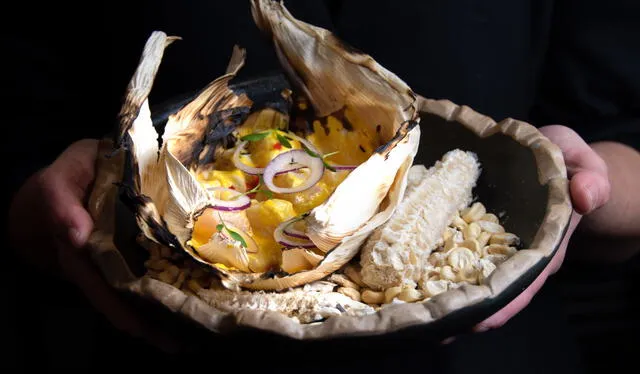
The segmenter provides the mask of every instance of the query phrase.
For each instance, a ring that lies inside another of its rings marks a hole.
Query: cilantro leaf
[[[272,199],[273,197],[273,192],[269,190],[260,190],[260,192],[261,192],[267,196],[267,199]]]
[[[247,244],[245,240],[236,232],[230,229],[225,225],[220,213],[219,214],[218,213],[221,224],[216,225],[216,229],[220,232],[221,232],[223,228],[228,232],[233,239],[239,241],[244,248],[247,248]]]
[[[292,147],[292,146],[288,139],[282,135],[276,132],[276,136],[279,142],[285,147],[291,149]]]
[[[301,143],[301,144],[304,149],[306,153],[313,157],[320,158],[322,158],[319,155],[312,151],[303,143]]]
[[[241,242],[241,245],[245,248],[247,248],[248,247],[246,242],[245,241],[238,233],[228,228],[226,228],[227,231],[234,240]]]
[[[264,132],[248,134],[240,138],[241,141],[258,141],[263,139],[267,137],[270,133],[270,131],[266,131]]]
[[[325,167],[326,168],[330,170],[331,171],[336,172],[336,170],[333,166],[329,165],[324,159],[322,161]]]

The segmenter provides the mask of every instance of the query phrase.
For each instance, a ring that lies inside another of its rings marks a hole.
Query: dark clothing
[[[499,120],[510,116],[540,126],[557,122],[573,128],[588,141],[614,140],[640,148],[640,3],[634,0],[521,0],[375,1],[354,0],[346,1],[285,1],[293,15],[310,23],[330,29],[348,43],[369,54],[425,97],[450,99]],[[247,48],[247,62],[240,77],[260,75],[280,68],[270,45],[254,25],[247,1],[178,1],[128,2],[121,4],[117,1],[88,8],[83,5],[48,4],[34,9],[31,3],[20,4],[6,43],[8,68],[9,117],[4,127],[9,132],[5,158],[15,162],[9,185],[13,190],[34,170],[47,164],[72,141],[85,137],[100,137],[112,129],[125,87],[136,66],[145,40],[154,29],[184,38],[167,49],[149,102],[153,105],[201,88],[224,72],[234,43]],[[390,370],[454,372],[524,372],[566,373],[580,371],[580,361],[552,278],[527,309],[498,331],[467,337],[448,347],[399,346],[398,351],[367,358],[367,350],[354,347],[354,361],[337,363],[332,370],[364,368],[365,364]],[[108,351],[136,360],[141,357],[128,351],[148,352],[109,331],[102,326],[95,335],[79,334],[82,339],[94,339],[92,344],[69,343],[71,349],[104,360]],[[287,351],[277,350],[268,361],[246,368],[279,371],[289,367]],[[294,352],[312,365],[332,366],[336,353]],[[266,350],[271,348],[250,343],[227,350],[237,352],[251,362],[250,350]],[[211,352],[202,360],[215,370],[216,356],[228,358],[226,354]],[[106,342],[116,341],[121,347],[105,351]],[[53,299],[51,309],[61,311],[71,298],[56,306]],[[67,328],[80,333],[74,325]]]

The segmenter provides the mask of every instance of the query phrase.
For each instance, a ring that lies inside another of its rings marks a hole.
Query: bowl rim
[[[188,294],[170,285],[148,277],[135,277],[113,241],[115,227],[112,220],[99,218],[113,216],[117,194],[111,182],[121,176],[123,155],[113,156],[110,138],[101,139],[101,155],[97,162],[97,177],[89,202],[89,209],[97,224],[90,238],[88,247],[94,261],[110,285],[122,291],[145,297],[213,332],[227,334],[245,329],[261,331],[299,340],[318,340],[376,336],[400,333],[418,334],[422,336],[445,337],[468,331],[471,327],[504,307],[533,282],[549,263],[557,251],[567,231],[573,209],[569,193],[567,172],[561,150],[531,124],[510,118],[497,122],[465,105],[459,105],[447,100],[430,99],[416,94],[417,109],[422,114],[433,114],[447,121],[456,121],[477,135],[480,139],[495,135],[508,136],[533,152],[540,184],[547,187],[548,197],[545,215],[529,248],[521,249],[504,263],[500,264],[488,279],[487,285],[474,286],[466,285],[433,297],[426,302],[392,305],[372,314],[360,317],[333,317],[318,324],[300,324],[279,313],[245,310],[234,313],[220,311],[199,298]],[[193,94],[187,94],[151,107],[154,126],[162,126],[163,119],[189,101]],[[289,84],[282,73],[269,73],[264,75],[231,83],[229,88],[240,89],[262,84],[284,84],[283,89]]]

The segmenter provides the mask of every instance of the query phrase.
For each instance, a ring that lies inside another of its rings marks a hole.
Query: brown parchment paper
[[[242,309],[232,313],[217,310],[197,297],[186,293],[170,285],[148,277],[135,277],[120,251],[114,243],[116,187],[113,183],[120,180],[123,170],[123,154],[107,157],[113,148],[109,140],[102,140],[97,166],[97,178],[89,202],[89,210],[96,223],[88,247],[93,259],[109,284],[118,289],[157,301],[170,310],[196,322],[214,332],[228,331],[238,327],[251,327],[298,339],[312,339],[354,335],[377,335],[415,325],[427,324],[460,309],[500,295],[514,281],[542,259],[551,256],[560,244],[572,212],[566,169],[561,151],[532,125],[512,119],[496,122],[466,106],[459,106],[447,100],[432,100],[418,96],[418,107],[420,112],[434,114],[451,121],[457,121],[482,139],[491,136],[509,136],[533,152],[537,164],[539,183],[548,186],[548,198],[545,216],[530,247],[520,250],[506,261],[500,264],[483,285],[465,285],[438,295],[426,301],[418,303],[390,305],[373,314],[360,317],[343,316],[330,318],[324,322],[304,325],[278,313]]]

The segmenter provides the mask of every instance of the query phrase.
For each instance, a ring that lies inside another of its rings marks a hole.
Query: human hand
[[[561,149],[570,181],[570,193],[574,210],[567,232],[553,258],[543,271],[528,288],[506,306],[492,316],[481,322],[474,327],[474,332],[481,332],[501,327],[527,306],[549,277],[559,270],[564,260],[567,246],[572,235],[583,216],[591,213],[606,204],[609,198],[611,188],[608,177],[607,165],[601,157],[574,131],[567,127],[558,125],[540,127],[540,131]]]
[[[135,337],[141,337],[164,351],[175,351],[174,341],[148,326],[132,307],[121,299],[119,294],[106,283],[84,249],[93,228],[93,220],[85,207],[89,192],[95,176],[95,163],[98,152],[98,140],[84,139],[71,145],[50,165],[31,176],[22,186],[14,198],[10,210],[10,239],[18,254],[31,264],[44,270],[60,274],[80,289],[92,305],[106,317],[113,326]]]

